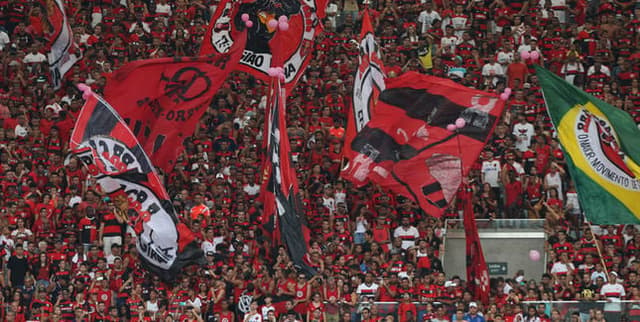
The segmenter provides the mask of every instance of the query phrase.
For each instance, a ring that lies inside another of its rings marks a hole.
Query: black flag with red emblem
[[[184,150],[183,141],[192,135],[200,119],[209,106],[212,99],[227,77],[230,72],[234,70],[241,56],[245,40],[244,33],[239,33],[238,40],[226,53],[213,56],[165,58],[137,61],[124,65],[113,74],[105,88],[105,99],[111,103],[130,127],[154,165],[166,171],[171,171],[175,165],[175,159]]]
[[[295,169],[291,167],[290,146],[285,119],[285,94],[281,87],[279,79],[273,78],[271,83],[267,114],[266,135],[266,141],[267,157],[263,166],[262,200],[264,204],[264,208],[262,221],[266,229],[271,232],[275,244],[283,244],[287,249],[294,264],[307,273],[313,274],[314,270],[305,262],[310,236],[303,210]]]
[[[113,201],[116,207],[115,212],[136,232],[136,245],[143,265],[166,281],[172,281],[184,267],[191,264],[204,264],[203,252],[198,245],[192,232],[177,217],[169,198],[151,162],[125,122],[108,103],[96,95],[92,95],[87,100],[79,116],[71,137],[70,148],[96,179],[102,189]]]

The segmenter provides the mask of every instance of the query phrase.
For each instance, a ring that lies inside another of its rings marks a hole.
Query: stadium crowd
[[[542,64],[579,87],[640,119],[640,5],[632,0],[589,1],[581,0],[465,0],[331,1],[307,72],[286,104],[293,160],[303,194],[305,214],[313,235],[307,262],[321,273],[311,277],[297,271],[283,248],[274,248],[257,226],[262,214],[259,202],[262,128],[266,86],[245,74],[233,73],[219,92],[181,156],[174,171],[162,175],[175,207],[201,242],[207,261],[206,267],[189,267],[174,285],[166,284],[140,267],[133,236],[113,212],[113,204],[74,158],[68,157],[69,136],[84,100],[73,85],[83,81],[100,93],[113,70],[132,60],[196,54],[216,2],[196,0],[66,1],[67,14],[85,58],[68,73],[62,90],[51,89],[47,58],[49,25],[45,14],[52,1],[0,0],[0,168],[1,320],[6,321],[295,321],[604,321],[639,320],[637,313],[622,309],[617,300],[640,300],[640,233],[635,226],[593,227],[586,224],[533,72],[531,64]],[[360,12],[366,8],[371,12],[388,78],[409,70],[452,78],[464,85],[499,93],[507,86],[513,89],[504,116],[469,176],[477,219],[542,218],[546,219],[548,273],[542,276],[513,275],[509,278],[492,278],[490,302],[483,305],[466,288],[464,277],[447,275],[439,259],[446,218],[459,218],[459,205],[453,202],[442,219],[428,216],[407,199],[371,185],[359,190],[340,179],[341,151],[357,59]],[[527,305],[524,301],[609,300],[607,304],[579,313],[556,310],[547,305]],[[399,303],[384,307],[374,301]]]

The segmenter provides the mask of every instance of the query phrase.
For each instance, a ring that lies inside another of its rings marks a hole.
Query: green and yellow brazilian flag
[[[604,102],[580,90],[542,67],[536,66],[536,71],[549,114],[557,131],[559,140],[564,150],[567,159],[569,171],[575,183],[581,205],[588,220],[595,224],[640,224],[640,155],[640,131],[635,123],[627,113]]]

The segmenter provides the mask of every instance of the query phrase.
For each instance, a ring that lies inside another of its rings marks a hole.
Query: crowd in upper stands
[[[190,139],[173,172],[161,174],[176,210],[196,235],[206,255],[207,266],[187,268],[175,284],[167,284],[141,267],[131,231],[113,211],[113,203],[68,150],[69,135],[84,101],[74,85],[83,81],[100,94],[112,71],[133,60],[196,54],[217,1],[197,0],[65,1],[67,15],[84,57],[65,77],[62,90],[52,90],[47,59],[51,29],[46,13],[54,1],[0,0],[0,263],[0,320],[7,321],[364,321],[622,321],[639,321],[637,311],[617,300],[640,300],[640,233],[635,226],[590,227],[585,221],[532,68],[539,63],[595,96],[629,113],[640,123],[640,4],[630,0],[589,1],[581,0],[399,0],[329,1],[323,32],[316,38],[313,58],[305,74],[287,102],[287,119],[293,159],[304,200],[304,212],[313,235],[307,260],[320,274],[311,277],[297,271],[284,248],[274,247],[258,228],[262,207],[259,202],[266,85],[243,73],[233,73],[221,88]],[[340,178],[341,154],[357,59],[361,13],[366,9],[371,13],[387,77],[394,77],[408,70],[454,79],[464,85],[500,94],[507,86],[513,90],[504,115],[469,176],[477,219],[545,218],[547,274],[532,277],[522,272],[492,279],[490,303],[481,303],[466,287],[466,277],[447,274],[440,260],[446,219],[459,219],[461,206],[454,201],[441,219],[429,216],[408,199],[372,185],[357,190]],[[609,301],[577,312],[550,305],[522,303],[528,301],[575,300],[593,304],[595,299]],[[429,51],[432,67],[426,67]],[[373,301],[398,303],[383,305]]]

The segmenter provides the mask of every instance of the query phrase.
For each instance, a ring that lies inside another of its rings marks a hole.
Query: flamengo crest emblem
[[[602,178],[616,185],[618,185],[630,190],[640,191],[640,182],[632,169],[633,163],[624,153],[620,148],[617,135],[608,120],[597,116],[585,109],[582,109],[577,116],[575,123],[575,134],[579,149],[583,156],[588,162],[590,167]]]

